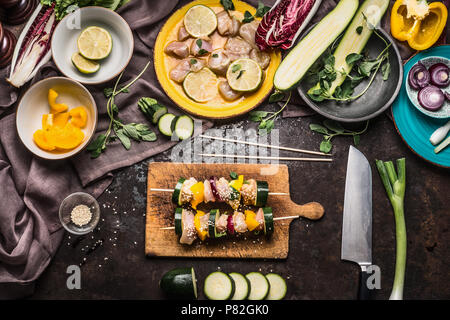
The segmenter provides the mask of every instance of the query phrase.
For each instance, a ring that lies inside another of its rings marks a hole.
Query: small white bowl
[[[83,235],[88,233],[94,230],[98,223],[100,219],[100,207],[98,203],[94,197],[89,194],[82,192],[76,192],[66,197],[62,202],[59,209],[59,215],[60,221],[63,227],[68,231],[73,234],[78,235]],[[79,205],[83,205],[87,206],[90,210],[92,214],[90,221],[85,225],[80,226],[73,223],[71,219],[71,213],[73,209]]]
[[[88,90],[81,84],[68,78],[60,77],[52,77],[40,81],[29,88],[20,100],[16,114],[16,125],[19,137],[27,149],[40,158],[52,160],[56,160],[68,158],[76,154],[85,148],[90,141],[95,131],[97,123],[97,107],[94,99]],[[66,103],[70,109],[83,105],[87,110],[87,124],[82,130],[85,136],[83,142],[77,147],[71,150],[64,152],[60,152],[46,151],[39,148],[35,143],[33,139],[33,135],[35,131],[42,128],[42,114],[50,114],[50,107],[48,103],[48,92],[52,87],[58,94],[57,102]]]
[[[99,84],[113,79],[123,71],[131,59],[134,48],[134,43],[133,34],[128,24],[120,15],[109,9],[93,6],[91,7],[83,7],[66,16],[60,21],[55,29],[52,39],[51,48],[53,60],[60,71],[66,76],[85,84]],[[77,41],[78,37],[82,31],[89,26],[96,26],[101,27],[108,31],[111,35],[113,44],[111,52],[107,58],[98,61],[100,64],[100,68],[96,73],[90,74],[82,74],[72,63],[71,58],[74,53],[78,52]]]

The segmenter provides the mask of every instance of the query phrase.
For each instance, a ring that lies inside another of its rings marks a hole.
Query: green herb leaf
[[[347,55],[345,61],[346,59],[346,63],[350,66],[359,61],[363,58],[363,56],[359,54],[355,53],[350,53],[352,54]]]
[[[274,93],[273,92],[269,98],[269,103],[275,103],[281,101],[285,96],[285,94],[283,92],[279,91],[276,90]]]
[[[190,59],[190,64],[193,65],[197,63],[197,60],[195,59]]]
[[[240,70],[240,71],[237,77],[235,78],[238,79],[242,76],[245,71],[246,70]]]
[[[219,57],[219,55],[215,53],[216,54],[212,54],[212,57],[215,58]]]
[[[157,137],[155,133],[153,132],[151,132],[141,136],[142,140],[148,142],[152,142],[157,140]]]
[[[360,135],[356,134],[357,135],[353,135],[354,143],[355,146],[358,146],[360,142]]]
[[[117,115],[119,111],[117,105],[114,103],[112,103],[111,108],[111,112],[112,110],[113,115]]]
[[[253,15],[248,11],[245,11],[243,21],[242,19],[242,23],[248,23],[253,21],[254,19]]]
[[[359,64],[358,68],[359,74],[366,77],[370,76],[370,75],[372,71],[379,63],[378,59],[373,61],[364,61]]]
[[[337,133],[343,133],[345,130],[339,122],[332,120],[328,119],[323,122],[323,123],[328,129],[333,131]]]
[[[257,10],[255,14],[256,17],[262,17],[271,9],[270,7],[265,5],[261,2],[259,0]]]
[[[93,151],[99,149],[101,149],[103,145],[106,140],[107,136],[104,134],[99,134],[96,139],[91,142],[86,149],[88,151]]]
[[[263,120],[263,118],[267,116],[268,114],[268,112],[264,111],[253,111],[249,113],[249,120],[255,122],[259,122]]]
[[[330,152],[332,148],[332,144],[330,140],[325,139],[325,140],[322,141],[320,145],[320,151],[325,153],[329,153]]]
[[[234,4],[232,0],[220,0],[221,5],[225,8],[224,9],[228,11],[229,10],[235,10]]]
[[[197,39],[196,41],[196,45],[200,48],[202,47],[202,39]]]
[[[241,69],[241,65],[240,64],[236,64],[232,66],[232,72],[234,73],[240,70]]]
[[[391,66],[389,62],[390,61],[386,61],[383,65],[382,67],[382,71],[383,79],[384,81],[388,80],[388,79],[390,75],[391,70]]]
[[[126,150],[129,150],[131,146],[131,142],[128,136],[124,134],[124,133],[123,129],[118,129],[120,130],[115,131],[116,135],[119,139]]]
[[[311,130],[318,133],[324,134],[328,134],[328,132],[327,128],[321,125],[317,124],[310,124],[310,130]]]
[[[230,171],[230,177],[234,180],[238,179],[238,174],[233,171]]]
[[[123,126],[123,131],[128,137],[133,139],[137,141],[140,141],[141,139],[137,129],[132,124],[128,124]]]
[[[208,53],[210,52],[204,49],[200,49],[198,52],[199,55],[203,55]]]

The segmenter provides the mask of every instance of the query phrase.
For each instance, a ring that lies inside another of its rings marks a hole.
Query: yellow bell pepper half
[[[444,29],[447,21],[448,11],[445,5],[441,1],[429,3],[413,0],[397,0],[392,8],[391,17],[391,32],[394,38],[401,41],[407,41],[410,47],[419,51],[428,49],[438,40]]]
[[[199,238],[203,241],[205,240],[208,232],[206,231],[208,230],[203,230],[201,226],[200,217],[204,216],[205,214],[205,212],[201,211],[197,211],[196,215],[194,217],[194,225],[197,232]]]
[[[195,209],[196,209],[198,204],[202,203],[204,200],[204,186],[203,182],[200,181],[191,186],[190,190],[193,192],[193,197],[191,201],[191,206]]]
[[[244,177],[243,175],[239,175],[238,178],[239,179],[233,180],[228,184],[232,187],[238,191],[241,189],[244,182]]]

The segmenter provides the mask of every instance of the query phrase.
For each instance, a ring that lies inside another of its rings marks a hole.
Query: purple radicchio
[[[265,14],[256,32],[255,40],[260,50],[264,50],[270,47],[275,47],[283,49],[289,49],[295,42],[297,38],[304,29],[316,12],[322,0],[278,0],[268,13]]]
[[[50,48],[51,44],[51,36],[55,27],[57,22],[55,17],[54,6],[43,6],[39,4],[24,29],[19,39],[15,49],[11,66],[11,72],[7,81],[12,85],[19,88],[33,77],[41,66],[50,60],[51,56]]]

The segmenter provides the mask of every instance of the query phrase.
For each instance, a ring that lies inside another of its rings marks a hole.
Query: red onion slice
[[[444,93],[437,87],[430,85],[426,87],[421,89],[418,94],[418,100],[420,105],[425,109],[431,111],[435,111],[439,110],[442,106],[444,102],[445,98]]]
[[[430,83],[438,87],[443,88],[447,87],[450,83],[450,71],[448,67],[443,63],[436,63],[429,68],[430,78]]]

